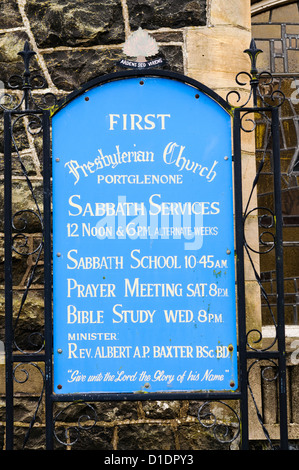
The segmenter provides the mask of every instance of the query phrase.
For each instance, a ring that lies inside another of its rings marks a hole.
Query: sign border
[[[120,71],[107,74],[94,78],[84,84],[79,88],[75,90],[65,97],[58,101],[59,102],[50,109],[50,117],[54,116],[54,115],[67,105],[74,99],[89,90],[95,87],[108,82],[120,80],[128,78],[157,77],[172,79],[192,86],[205,94],[214,100],[228,112],[232,117],[233,111],[233,107],[218,94],[207,86],[196,80],[179,73],[167,70],[153,69],[147,69],[145,70],[132,70]]]

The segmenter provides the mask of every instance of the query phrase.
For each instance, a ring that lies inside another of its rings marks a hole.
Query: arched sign
[[[53,243],[54,393],[120,393],[194,391],[205,390],[236,390],[238,385],[237,362],[231,135],[231,117],[227,110],[211,91],[185,77],[154,72],[137,76],[124,73],[100,79],[69,98],[54,115],[52,120],[53,148]]]

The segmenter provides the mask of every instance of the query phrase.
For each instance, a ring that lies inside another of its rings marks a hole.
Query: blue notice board
[[[53,116],[53,287],[54,392],[58,394],[89,393],[171,392],[180,391],[235,390],[238,386],[237,361],[231,132],[231,116],[212,98],[189,84],[167,78],[146,76],[142,78],[126,78],[102,83],[74,98]]]

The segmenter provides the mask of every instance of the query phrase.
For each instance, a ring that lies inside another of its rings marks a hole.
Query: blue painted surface
[[[54,392],[59,393],[219,390],[235,390],[237,386],[236,326],[231,143],[231,123],[229,114],[209,97],[191,86],[174,80],[144,77],[142,85],[137,77],[106,83],[79,96],[53,116],[53,278],[54,338]]]

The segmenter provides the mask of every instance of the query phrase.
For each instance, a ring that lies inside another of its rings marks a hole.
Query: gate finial
[[[245,103],[238,106],[231,104],[229,100],[233,95],[237,100],[238,104],[242,98],[238,90],[233,90],[228,93],[225,100],[234,108],[243,108],[249,104],[252,98],[253,102],[253,107],[258,108],[258,99],[260,99],[263,106],[277,107],[282,105],[285,99],[283,92],[274,85],[274,80],[272,75],[268,70],[259,72],[257,68],[257,56],[264,51],[257,48],[255,40],[252,39],[249,48],[243,51],[248,54],[251,62],[251,67],[250,72],[244,71],[239,72],[236,76],[236,83],[240,86],[245,86],[250,79],[250,93]],[[259,89],[263,87],[263,91]],[[265,92],[262,95],[261,91]],[[266,98],[268,98],[268,103],[266,99]],[[245,77],[245,82],[243,77]]]
[[[250,48],[245,50],[244,52],[248,54],[250,58],[251,62],[251,71],[250,69],[251,79],[250,84],[252,89],[253,95],[253,102],[254,106],[257,106],[257,89],[259,84],[258,69],[257,71],[256,60],[258,55],[263,52],[262,50],[257,48],[256,44],[254,39],[252,39],[250,44]]]
[[[47,110],[56,105],[56,97],[52,92],[48,92],[38,97],[38,100],[33,96],[32,91],[37,89],[46,88],[47,83],[44,77],[39,73],[32,74],[30,70],[30,61],[37,53],[31,49],[28,41],[26,39],[23,50],[17,53],[22,57],[24,64],[24,70],[23,74],[14,74],[8,79],[7,90],[19,90],[23,91],[23,97],[19,100],[12,94],[5,92],[0,98],[0,109],[7,111],[15,111],[21,109],[29,112],[35,110]]]
[[[31,58],[37,53],[33,51],[30,48],[29,42],[26,40],[25,42],[23,51],[18,52],[18,55],[22,56],[25,68],[24,74],[25,82],[24,84],[27,85],[29,84],[27,79],[30,77],[30,72],[29,67]]]

